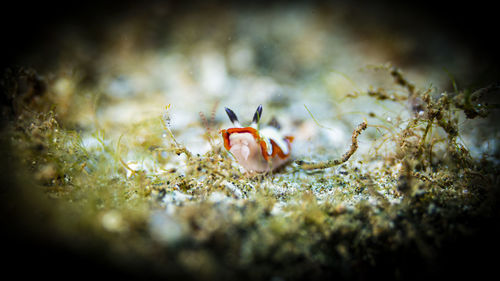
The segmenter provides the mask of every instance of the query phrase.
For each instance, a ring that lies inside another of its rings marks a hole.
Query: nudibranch
[[[262,113],[262,105],[259,105],[253,117],[251,125],[247,127],[242,127],[235,113],[230,109],[225,106],[225,110],[230,120],[235,127],[221,130],[225,148],[229,151],[240,165],[246,170],[250,172],[267,172],[277,168],[286,163],[291,153],[291,144],[293,140],[293,136],[283,136],[280,131],[280,127],[274,117],[268,125],[260,129],[259,123]]]

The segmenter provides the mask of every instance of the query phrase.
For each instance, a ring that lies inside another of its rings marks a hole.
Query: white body
[[[244,167],[247,171],[252,172],[267,172],[277,168],[285,163],[288,159],[281,159],[280,157],[276,157],[270,158],[268,162],[264,158],[262,154],[261,147],[250,133],[237,133],[229,135],[229,139],[231,144],[230,152],[236,159],[239,164]],[[285,145],[287,152],[289,148]]]

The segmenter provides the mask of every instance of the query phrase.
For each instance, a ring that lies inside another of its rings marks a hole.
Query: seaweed
[[[352,140],[350,148],[347,152],[344,153],[340,159],[330,160],[326,162],[314,163],[309,163],[299,160],[295,162],[300,168],[305,170],[324,169],[339,165],[348,161],[350,157],[354,154],[358,147],[357,139],[361,132],[367,128],[367,123],[366,121],[360,124],[353,132],[352,136]]]
[[[107,138],[105,131],[96,131],[91,137],[97,141],[97,146],[90,148],[84,144],[80,133],[60,127],[55,111],[15,110],[24,117],[11,122],[10,138],[23,167],[34,172],[33,178],[50,198],[56,198],[66,214],[59,213],[59,208],[52,209],[55,218],[54,224],[66,235],[75,235],[83,227],[95,230],[94,237],[108,241],[112,250],[124,239],[142,241],[138,246],[127,247],[126,253],[151,252],[143,258],[154,265],[159,254],[147,249],[159,243],[177,257],[177,263],[190,272],[198,272],[196,278],[213,278],[221,275],[227,262],[233,267],[228,276],[251,269],[250,278],[262,278],[272,273],[288,279],[306,275],[323,276],[327,272],[349,276],[351,268],[356,264],[368,271],[381,263],[380,259],[391,252],[400,251],[412,243],[419,249],[423,258],[432,260],[446,236],[452,226],[462,223],[454,219],[466,213],[460,206],[480,206],[485,199],[481,186],[490,186],[492,181],[458,141],[460,134],[454,110],[467,110],[462,101],[466,92],[440,95],[438,99],[412,85],[397,68],[391,67],[389,71],[396,84],[406,89],[409,97],[393,99],[368,91],[367,96],[375,99],[399,103],[404,107],[406,102],[418,100],[418,109],[424,112],[415,114],[399,129],[394,127],[387,132],[397,148],[385,156],[383,163],[392,169],[400,164],[400,172],[392,176],[389,170],[380,171],[386,176],[369,171],[361,172],[354,165],[344,166],[358,148],[358,138],[362,131],[370,127],[365,120],[353,131],[351,147],[340,159],[311,163],[300,160],[294,161],[300,169],[290,173],[277,174],[248,177],[242,175],[235,164],[211,135],[212,130],[203,113],[199,113],[211,148],[203,155],[192,154],[173,134],[168,104],[161,122],[156,123],[169,137],[170,146],[154,142],[143,152],[160,166],[184,155],[184,166],[156,172],[123,160],[124,152],[134,149],[123,134],[115,143]],[[304,181],[296,174],[306,170],[331,168],[343,164],[346,173],[327,177],[320,173]],[[350,191],[346,194],[337,192],[322,199],[323,193],[340,184]],[[346,200],[357,193],[372,199],[359,201],[346,209]],[[174,206],[172,215],[150,215],[159,209]],[[66,222],[69,209],[77,218],[78,224]],[[167,226],[177,229],[178,234],[163,230]],[[363,155],[365,164],[372,161],[370,155]],[[440,138],[436,128],[441,128],[445,136]],[[388,181],[397,184],[382,185],[385,176]],[[401,204],[390,203],[397,198],[403,199]],[[296,186],[300,190],[291,193],[290,186]],[[150,230],[154,239],[147,239]],[[374,124],[371,128],[385,128]],[[389,251],[383,250],[390,243]],[[424,233],[435,233],[432,237]]]

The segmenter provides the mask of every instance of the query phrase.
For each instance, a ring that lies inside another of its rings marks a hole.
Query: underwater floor
[[[361,280],[378,277],[401,280],[457,276],[484,276],[493,270],[495,261],[489,258],[498,250],[499,149],[498,110],[498,69],[479,44],[466,44],[472,33],[451,32],[435,14],[428,19],[421,10],[399,4],[389,9],[386,4],[331,2],[262,5],[230,4],[221,1],[189,6],[174,1],[81,6],[82,10],[64,15],[47,7],[47,15],[29,11],[27,24],[48,18],[30,38],[23,27],[11,32],[21,45],[2,70],[1,184],[2,238],[10,270],[20,276],[143,278],[210,280],[290,280],[340,278]],[[233,109],[243,127],[249,126],[259,104],[264,107],[258,125],[262,129],[271,121],[280,125],[273,140],[292,135],[291,154],[284,165],[260,174],[245,168],[225,146],[220,130],[234,127],[223,108]]]

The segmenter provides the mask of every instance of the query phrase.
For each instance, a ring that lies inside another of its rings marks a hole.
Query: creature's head
[[[230,109],[226,107],[225,110],[229,118],[235,127],[225,130],[221,130],[224,141],[225,148],[232,154],[239,164],[243,166],[247,171],[262,172],[271,170],[283,164],[290,154],[292,137],[282,137],[276,128],[268,127],[259,130],[259,122],[262,115],[262,105],[259,105],[253,117],[251,125],[247,127],[242,127],[235,113]]]

